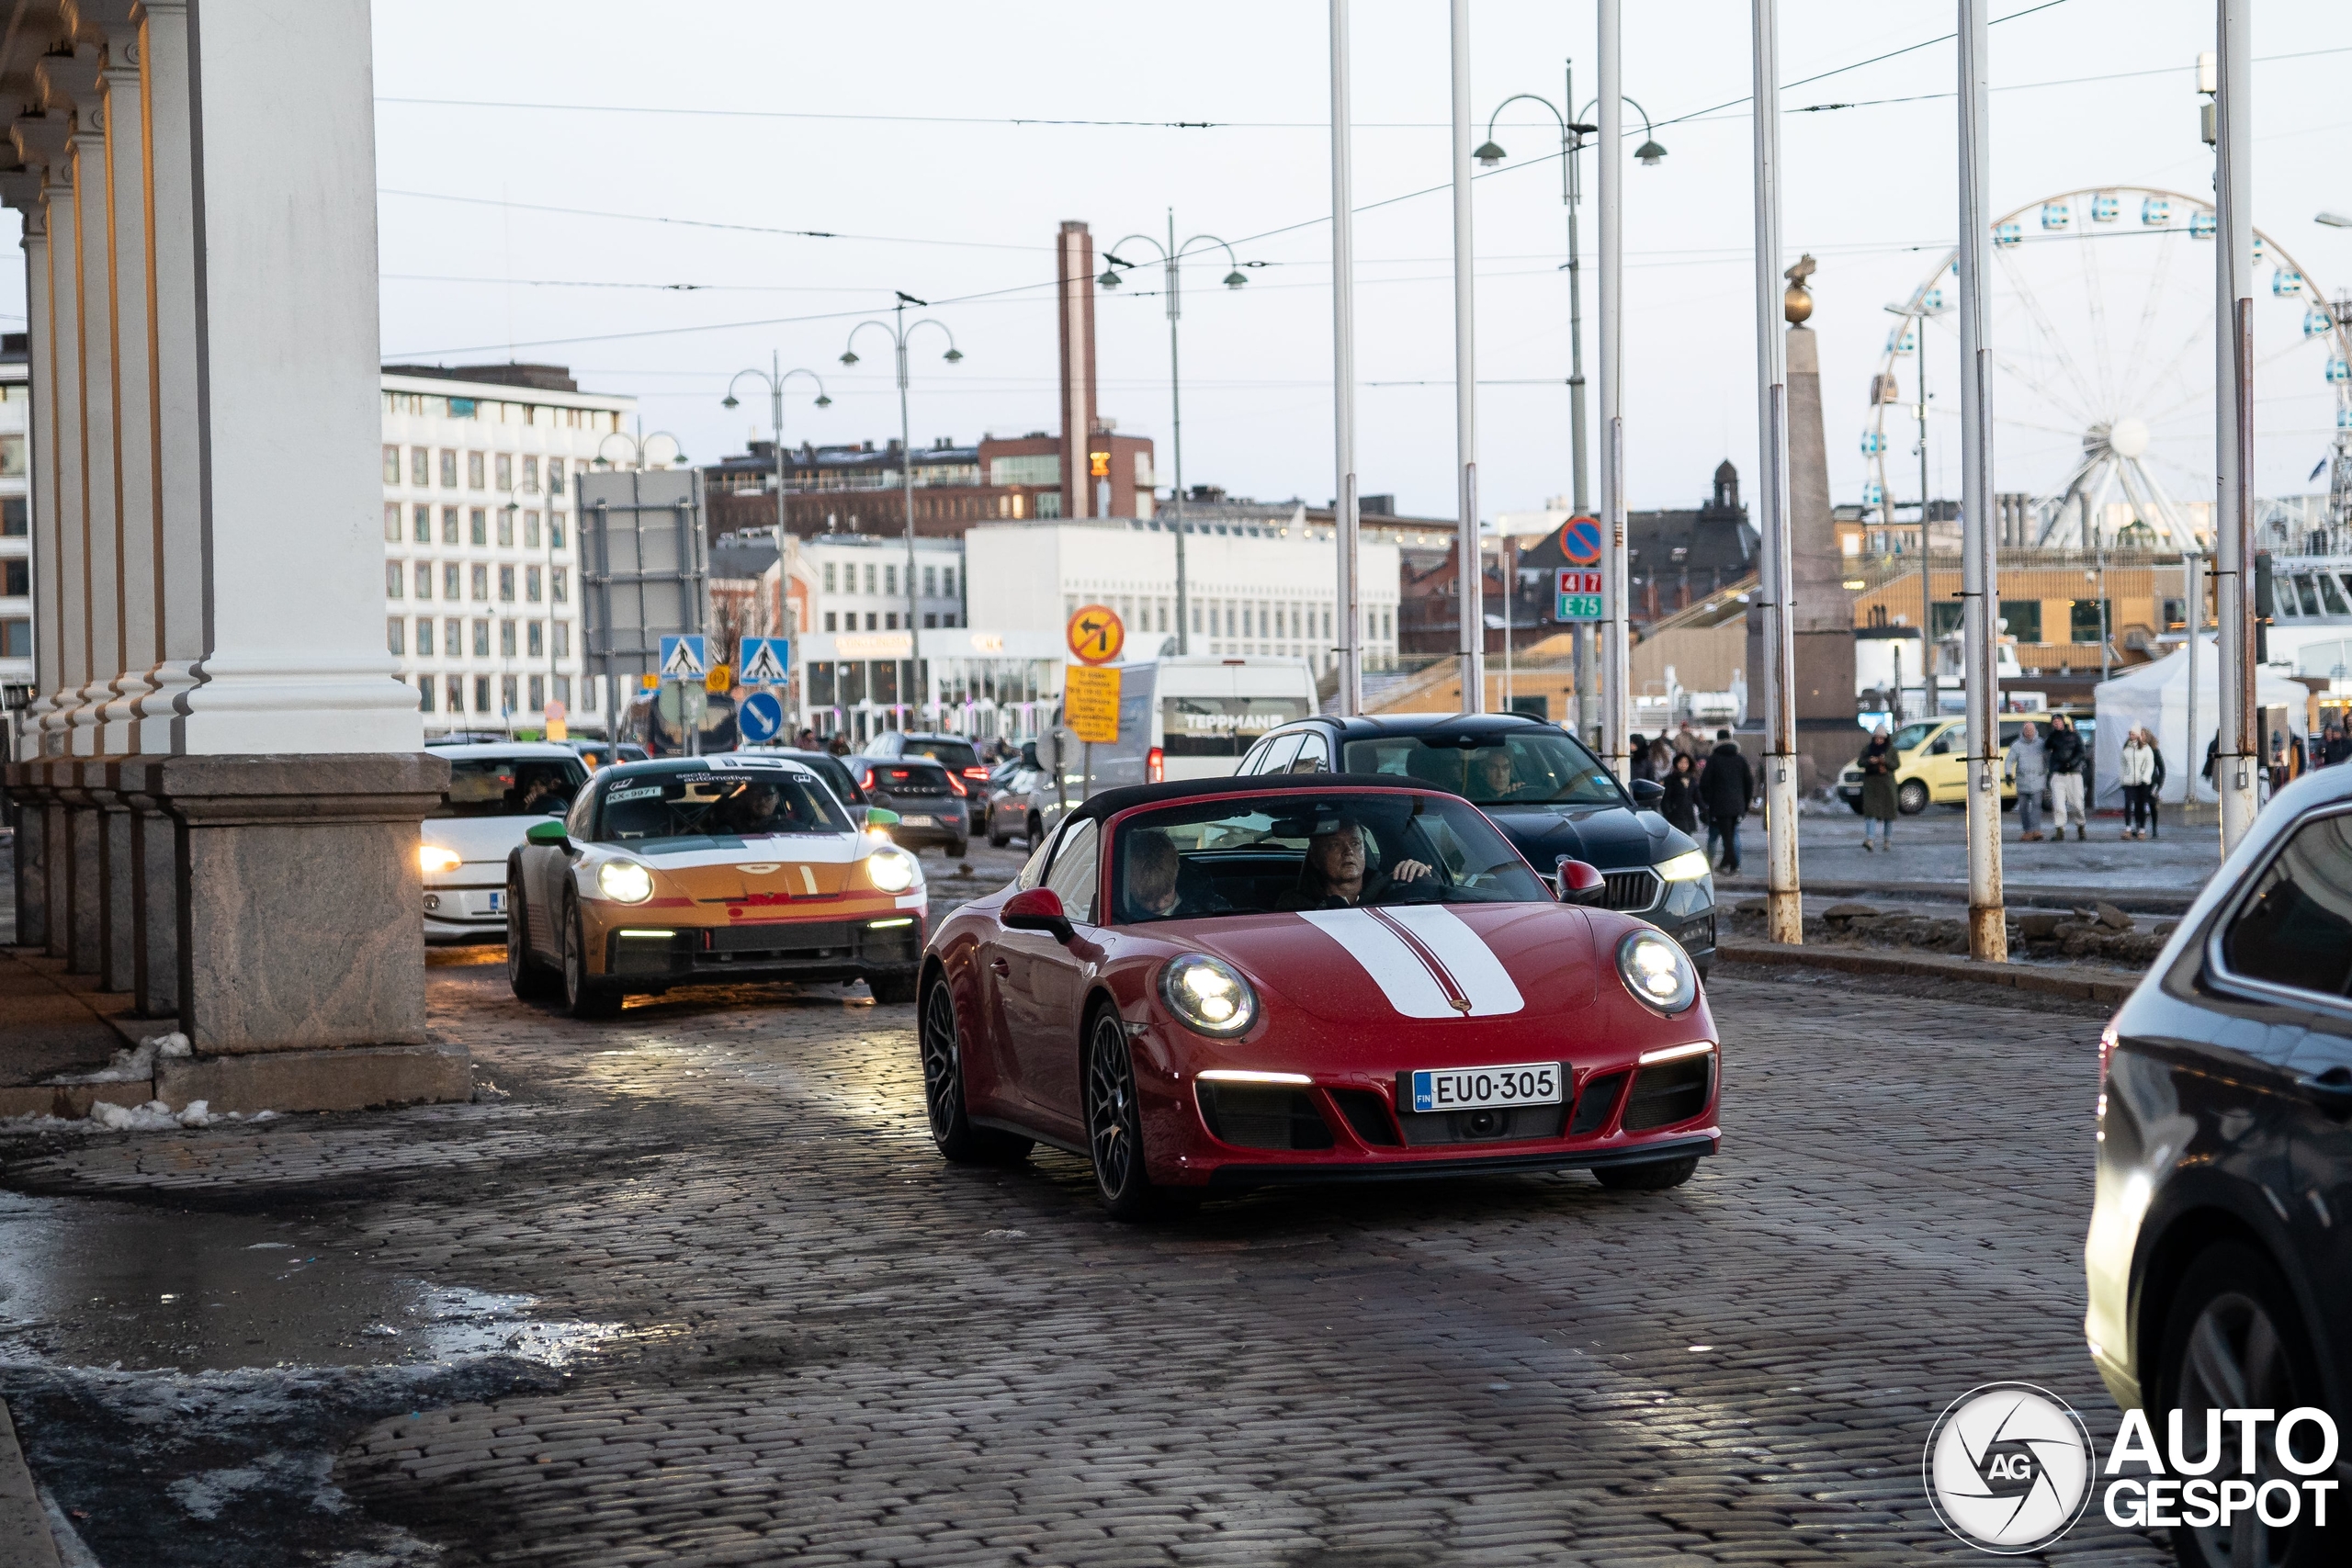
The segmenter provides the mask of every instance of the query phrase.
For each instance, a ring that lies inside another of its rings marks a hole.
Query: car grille
[[[1621,1072],[1589,1081],[1577,1098],[1573,1118],[1568,1128],[1568,1135],[1573,1137],[1600,1132],[1608,1124],[1630,1075]]]
[[[1604,873],[1606,891],[1605,906],[1613,910],[1637,913],[1648,909],[1658,901],[1664,884],[1653,870],[1646,868]]]
[[[1225,1143],[1251,1148],[1313,1151],[1333,1147],[1334,1136],[1307,1093],[1281,1088],[1209,1083],[1196,1084],[1201,1114],[1211,1134]]]
[[[1358,1137],[1368,1145],[1393,1147],[1399,1143],[1397,1130],[1391,1122],[1385,1099],[1375,1091],[1365,1089],[1333,1089],[1328,1091]]]
[[[1564,1104],[1432,1112],[1399,1111],[1397,1118],[1408,1145],[1414,1146],[1549,1138],[1558,1138],[1567,1109]]]
[[[1670,1126],[1700,1115],[1707,1102],[1713,1058],[1712,1053],[1642,1069],[1635,1078],[1622,1125],[1626,1132],[1638,1132]]]
[[[766,953],[775,952],[810,956],[848,955],[854,941],[850,923],[832,921],[787,924],[762,924],[709,929],[703,951],[713,953]]]

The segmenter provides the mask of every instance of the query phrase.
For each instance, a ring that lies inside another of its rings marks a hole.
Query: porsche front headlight
[[[1626,988],[1645,1006],[1664,1015],[1672,1016],[1689,1009],[1697,998],[1699,987],[1697,973],[1680,945],[1656,931],[1640,930],[1628,933],[1617,945],[1616,963]]]
[[[442,874],[455,871],[463,863],[462,855],[446,847],[433,844],[422,844],[418,855],[421,870],[426,875]]]
[[[605,863],[597,872],[597,885],[604,896],[617,902],[635,904],[646,901],[652,895],[653,884],[650,870],[634,861],[616,860]]]
[[[1170,964],[1162,973],[1161,991],[1164,1001],[1182,1021],[1199,1032],[1220,1037],[1237,1036],[1247,1032],[1255,1021],[1259,1004],[1248,981],[1232,966],[1214,957],[1198,953],[1183,956]]]
[[[1701,879],[1707,875],[1711,868],[1703,852],[1694,850],[1673,856],[1654,868],[1658,877],[1668,883]]]
[[[866,858],[867,874],[874,887],[887,893],[901,893],[913,886],[921,874],[914,857],[894,847],[880,847]]]

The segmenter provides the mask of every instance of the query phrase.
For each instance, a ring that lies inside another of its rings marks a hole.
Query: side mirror
[[[1558,897],[1561,903],[1599,908],[1605,903],[1607,893],[1605,877],[1597,868],[1587,863],[1564,856],[1557,861]]]
[[[1000,921],[1009,929],[1048,932],[1066,945],[1074,939],[1074,930],[1065,912],[1057,894],[1047,888],[1030,888],[1016,893],[1007,899],[1000,914]]]
[[[899,814],[888,808],[869,807],[865,814],[866,826],[870,828],[886,829],[899,824],[901,819]]]
[[[1636,809],[1655,810],[1662,800],[1665,793],[1664,784],[1652,780],[1639,779],[1631,782],[1630,790]]]
[[[552,818],[534,823],[526,832],[526,843],[562,849],[569,849],[570,843],[566,824],[561,818]]]

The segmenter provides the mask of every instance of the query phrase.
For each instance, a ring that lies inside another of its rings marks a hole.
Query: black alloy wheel
[[[997,813],[992,807],[987,813],[987,840],[991,848],[1003,849],[1010,843],[1012,835],[1000,825]]]
[[[561,976],[565,1009],[571,1017],[582,1019],[607,1019],[617,1016],[622,1010],[623,995],[605,982],[598,982],[587,974],[584,929],[575,893],[566,891]]]
[[[2315,1362],[2287,1283],[2266,1256],[2245,1243],[2228,1242],[2211,1247],[2189,1264],[2166,1314],[2149,1420],[2155,1433],[2167,1433],[2173,1410],[2180,1411],[2183,1447],[2202,1457],[2210,1411],[2264,1407],[2278,1413],[2323,1403]],[[2270,1528],[2254,1512],[2238,1513],[2228,1528],[2179,1526],[2170,1531],[2176,1556],[2184,1568],[2316,1568],[2327,1548],[2305,1506],[2292,1526]],[[2258,1490],[2268,1481],[2301,1482],[2278,1462],[2274,1427],[2259,1432],[2257,1474],[2238,1476],[2239,1433],[2224,1425],[2222,1462],[2212,1474],[2250,1481]],[[2316,1458],[2316,1432],[2308,1421],[2295,1428],[2296,1445],[2305,1461]]]
[[[1025,827],[1025,840],[1027,847],[1033,851],[1041,846],[1044,837],[1044,830],[1041,817],[1034,811],[1029,814]]]
[[[1090,1151],[1101,1200],[1113,1219],[1133,1221],[1147,1217],[1153,1210],[1153,1193],[1146,1170],[1138,1100],[1125,1025],[1114,1009],[1099,1010],[1087,1034],[1085,1089]]]
[[[511,867],[505,889],[506,920],[506,967],[512,991],[518,998],[532,1001],[546,999],[556,990],[556,978],[530,950],[528,920],[519,877]]]
[[[1603,1187],[1613,1190],[1653,1191],[1668,1190],[1684,1184],[1694,1175],[1699,1164],[1699,1156],[1687,1156],[1682,1157],[1594,1168],[1593,1174]]]
[[[933,1141],[944,1159],[958,1164],[1014,1163],[1025,1157],[1033,1145],[1030,1139],[972,1124],[967,1114],[961,1070],[960,1032],[949,986],[943,976],[933,981],[922,1002],[919,1039],[927,1114]]]

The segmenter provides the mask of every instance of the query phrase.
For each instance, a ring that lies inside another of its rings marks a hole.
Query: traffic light
[[[2275,585],[2272,556],[2267,552],[2258,552],[2255,558],[2255,629],[2256,662],[2267,663],[2267,630],[2275,615]]]

